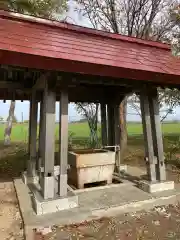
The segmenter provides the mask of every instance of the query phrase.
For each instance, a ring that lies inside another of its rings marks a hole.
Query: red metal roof
[[[0,64],[7,64],[26,67],[73,72],[96,75],[116,77],[117,78],[126,78],[140,80],[146,80],[164,82],[180,83],[180,60],[171,55],[170,46],[166,44],[129,37],[81,27],[69,24],[52,21],[4,11],[0,11]]]

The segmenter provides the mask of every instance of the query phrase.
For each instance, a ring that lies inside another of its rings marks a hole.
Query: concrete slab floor
[[[31,196],[28,187],[23,183],[21,179],[15,179],[14,182],[16,189],[23,218],[25,226],[25,230],[27,234],[31,234],[32,229],[41,227],[45,227],[55,225],[61,225],[79,223],[85,221],[89,221],[94,219],[98,219],[102,217],[108,217],[131,212],[150,209],[157,206],[176,203],[180,198],[180,188],[178,184],[174,190],[158,193],[152,194],[144,192],[135,186],[131,184],[119,184],[119,186],[108,188],[95,189],[94,191],[87,191],[78,193],[79,201],[79,207],[72,209],[62,211],[52,214],[47,214],[43,216],[37,216],[32,209],[31,200],[30,201]]]

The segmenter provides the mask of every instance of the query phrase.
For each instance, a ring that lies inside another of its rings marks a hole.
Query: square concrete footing
[[[120,165],[119,169],[121,173],[122,172],[127,172],[127,165]]]
[[[26,171],[22,173],[22,179],[24,183],[24,184],[28,185],[26,184],[38,184],[39,180],[39,176],[37,175],[33,177],[30,177],[28,176]]]
[[[30,184],[32,183],[37,184],[39,183],[39,179],[38,172],[36,172],[36,176],[32,177],[30,177],[27,175],[27,171],[24,171],[22,174],[22,179],[24,183],[24,184],[28,185],[26,184]],[[54,167],[54,176],[58,176],[60,173],[60,167],[61,166],[57,165],[55,166]],[[42,166],[41,168],[41,173],[45,172],[44,171],[44,169]]]
[[[59,165],[55,165],[54,168],[54,176],[58,176],[60,173],[60,166]],[[44,171],[44,167],[41,167],[41,173],[45,172]]]
[[[145,192],[152,193],[161,192],[159,191],[173,190],[174,188],[174,182],[172,181],[154,182],[156,183],[154,183],[146,181],[141,181],[139,184],[139,188],[145,191]]]
[[[41,194],[42,194],[44,199],[53,199],[55,195],[54,194],[55,184],[55,180],[54,176],[48,176],[40,178],[40,180]]]
[[[50,213],[54,213],[60,211],[69,209],[73,208],[78,207],[78,197],[74,192],[69,190],[66,197],[60,197],[57,195],[52,199],[45,200],[42,196],[40,192],[37,187],[36,187],[32,185],[30,186],[29,186],[32,193],[33,193],[32,202],[33,207],[37,215],[42,215]]]

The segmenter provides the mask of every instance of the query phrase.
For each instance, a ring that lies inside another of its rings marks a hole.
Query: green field
[[[19,177],[24,170],[26,166],[27,154],[27,150],[24,146],[24,144],[28,143],[28,124],[17,124],[13,125],[11,140],[12,144],[10,148],[4,148],[3,142],[1,142],[4,138],[4,131],[5,125],[0,123],[0,159],[1,157],[0,166],[0,175],[6,177]],[[124,161],[129,164],[139,164],[144,166],[144,152],[142,132],[142,125],[135,123],[128,123],[128,136],[129,134],[128,143],[128,147],[126,150],[125,156],[123,160]],[[74,133],[73,138],[71,143],[72,147],[81,148],[88,148],[89,146],[88,135],[89,137],[89,131],[87,123],[70,123],[69,126],[69,132]],[[169,143],[173,142],[177,142],[178,138],[180,135],[180,123],[171,123],[163,124],[163,132],[165,136],[166,134],[164,148],[165,152],[169,153]],[[58,123],[56,126],[56,139],[58,139]],[[58,144],[56,144],[56,150],[58,150]],[[173,162],[178,166],[179,162]],[[100,124],[99,126],[99,136],[100,134]]]
[[[12,134],[11,138],[13,142],[20,141],[27,142],[28,138],[28,125],[26,124],[15,124],[13,127]],[[70,124],[69,125],[69,132],[73,133],[74,137],[81,138],[81,137],[84,138],[89,136],[89,129],[87,123],[72,123]],[[162,126],[163,134],[166,135],[179,135],[180,137],[180,123],[163,123]],[[142,133],[142,125],[137,123],[128,123],[128,135],[130,136],[137,135],[141,135]],[[5,126],[6,125],[2,124],[0,126],[0,140],[3,140],[4,136],[4,130]],[[58,123],[56,126],[56,138],[58,138]],[[100,128],[99,131],[100,133]]]

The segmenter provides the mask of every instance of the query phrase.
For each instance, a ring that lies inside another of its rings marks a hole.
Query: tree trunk
[[[127,115],[127,98],[126,96],[120,105],[120,129],[121,133],[120,140],[121,158],[122,159],[123,159],[127,146],[127,123],[126,119]]]
[[[95,148],[97,147],[98,141],[97,125],[97,121],[96,120],[94,121],[91,119],[92,122],[88,122],[88,123],[90,130],[90,147],[94,149]],[[96,116],[95,117],[96,119]]]
[[[13,119],[15,107],[15,101],[11,101],[10,107],[9,110],[9,115],[7,119],[7,123],[4,134],[4,145],[10,145],[11,143],[11,138],[10,140],[12,128]]]

